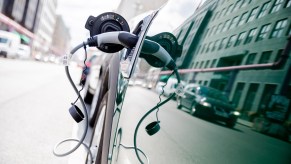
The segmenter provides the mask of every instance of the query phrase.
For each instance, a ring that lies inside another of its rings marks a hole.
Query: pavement
[[[237,123],[239,123],[240,124],[251,128],[253,125],[253,123],[245,120],[239,119],[238,118]]]

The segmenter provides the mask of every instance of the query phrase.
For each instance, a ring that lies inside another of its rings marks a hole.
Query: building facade
[[[22,43],[27,44],[31,44],[31,40],[34,38],[33,34],[35,31],[37,27],[39,21],[39,17],[41,10],[41,0],[0,0],[0,10],[2,15],[1,16],[0,29],[3,30],[18,33],[20,36]]]
[[[51,47],[54,29],[56,21],[56,16],[57,0],[43,0],[42,3],[42,8],[41,12],[39,16],[39,20],[40,20],[35,31],[35,40],[33,43],[33,56],[38,55],[43,55],[41,56],[47,55],[50,53],[51,49],[50,50]]]
[[[183,50],[182,57],[177,60],[177,65],[181,68],[203,69],[234,66],[272,63],[278,60],[287,42],[287,38],[291,33],[290,29],[291,15],[291,0],[208,0],[185,22],[178,28],[174,32],[178,39],[183,45]],[[243,70],[219,72],[191,73],[183,75],[183,79],[189,82],[193,82],[219,89],[229,95],[231,101],[242,114],[241,118],[248,120],[251,114],[261,111],[266,107],[271,96],[275,94],[286,96],[289,100],[291,99],[290,68],[290,59],[286,59],[285,65],[281,68],[276,70],[270,69],[254,70]]]
[[[53,34],[52,41],[52,45],[53,49],[52,50],[54,54],[59,56],[64,54],[69,51],[68,48],[69,50],[70,41],[71,37],[69,32],[70,32],[68,28],[66,26],[61,16],[59,15],[57,15],[57,17]]]

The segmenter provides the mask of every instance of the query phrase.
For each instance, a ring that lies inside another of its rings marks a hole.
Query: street
[[[144,151],[151,163],[200,163],[204,164],[225,163],[239,163],[243,164],[250,163],[259,163],[286,164],[290,163],[291,147],[290,143],[285,142],[256,132],[245,126],[238,124],[232,129],[225,127],[223,123],[211,122],[192,116],[184,110],[177,110],[175,101],[171,101],[160,108],[158,115],[160,122],[161,129],[157,134],[150,136],[146,134],[144,127],[151,122],[156,120],[155,112],[152,113],[149,118],[145,119],[138,132],[137,139],[137,146]],[[158,103],[158,95],[152,91],[139,87],[129,87],[127,91],[120,121],[122,128],[122,137],[121,144],[129,146],[133,146],[133,135],[136,124],[143,114]],[[133,150],[124,149],[120,148],[119,153],[119,158],[133,159],[133,164],[137,162],[136,157]]]
[[[67,79],[65,72],[64,67],[56,64],[39,62],[26,60],[16,60],[0,58],[0,115],[0,129],[1,133],[0,140],[0,164],[7,164],[62,164],[67,163],[70,157],[55,157],[52,152],[55,144],[67,138],[71,138],[72,134],[74,121],[69,114],[68,110],[71,102],[75,101],[76,97],[74,92]],[[72,69],[74,80],[79,77],[79,69]],[[65,146],[60,149],[66,148],[69,146]]]

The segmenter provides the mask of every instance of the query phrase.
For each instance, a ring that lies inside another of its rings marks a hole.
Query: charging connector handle
[[[96,35],[90,38],[88,38],[87,43],[90,47],[95,46],[99,47],[103,45],[104,44],[108,44],[108,43],[112,44],[116,44],[123,45],[124,47],[132,49],[134,47],[135,47],[138,40],[138,36],[135,35],[128,32],[122,31],[116,31],[114,32],[108,32]],[[172,70],[176,67],[175,63],[172,58],[169,54],[161,45],[156,42],[146,39],[145,38],[141,51],[142,55],[143,54],[142,58],[147,58],[147,56],[156,58],[163,62],[164,66],[165,66]]]
[[[115,44],[122,45],[127,48],[132,48],[136,45],[138,38],[139,37],[135,35],[128,32],[120,31],[117,31],[113,32],[108,32],[99,34],[92,37],[88,38],[87,42],[90,47],[99,47],[103,45],[104,44]]]

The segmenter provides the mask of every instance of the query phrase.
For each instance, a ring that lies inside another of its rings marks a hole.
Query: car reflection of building
[[[286,45],[288,36],[291,34],[290,26],[291,0],[263,0],[259,1],[241,0],[232,0],[228,1],[222,0],[208,0],[188,19],[174,31],[179,41],[183,46],[182,57],[177,60],[177,64],[182,68],[202,69],[243,65],[270,63],[277,61]],[[290,59],[288,59],[284,66],[277,70],[270,69],[254,70],[243,70],[219,72],[191,73],[183,75],[183,80],[194,82],[221,90],[228,94],[233,103],[242,113],[241,118],[248,120],[251,113],[260,112],[264,107],[268,106],[268,102],[273,94],[278,94],[286,96],[290,100],[291,96],[290,75]],[[290,119],[290,105],[289,107],[289,116],[287,115],[284,119]]]

